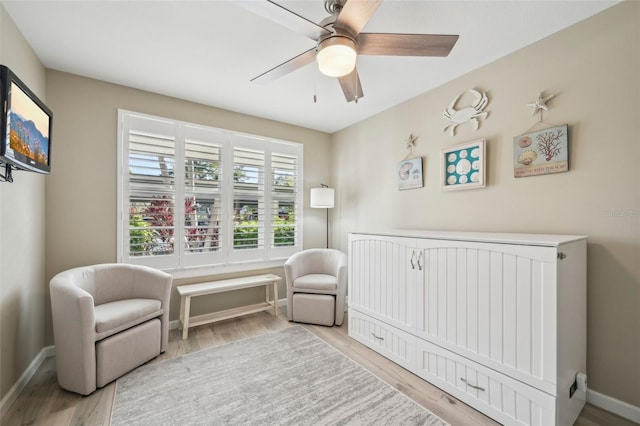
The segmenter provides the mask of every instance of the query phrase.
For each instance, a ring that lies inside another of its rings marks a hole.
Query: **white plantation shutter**
[[[265,245],[265,162],[265,143],[263,139],[240,135],[235,135],[232,139],[233,146],[233,244],[234,258],[243,260],[253,258],[255,251],[264,251]]]
[[[135,115],[127,116],[124,135],[128,148],[124,154],[124,163],[122,176],[126,194],[121,198],[123,217],[126,221],[123,225],[125,236],[122,257],[131,261],[136,258],[136,263],[155,265],[177,265],[177,257],[174,243],[176,235],[175,219],[176,215],[174,190],[176,183],[175,165],[176,161],[176,127],[173,123],[158,119],[150,119]]]
[[[224,250],[228,240],[225,236],[225,214],[223,197],[224,177],[224,162],[223,155],[227,145],[227,134],[215,129],[187,125],[185,129],[184,156],[184,219],[184,249],[185,257],[183,263],[187,266],[199,265],[206,262],[211,263],[218,263],[224,256]]]
[[[227,265],[239,262],[258,262],[284,258],[301,249],[302,145],[140,114],[121,110],[119,114],[118,235],[118,260],[124,262],[145,264],[163,269],[177,269],[194,267]]]
[[[281,143],[273,146],[271,154],[271,203],[270,216],[272,232],[272,238],[270,242],[273,252],[281,252],[282,256],[293,253],[299,244],[298,237],[299,223],[298,219],[301,205],[298,201],[300,195],[298,191],[300,157],[296,146]]]

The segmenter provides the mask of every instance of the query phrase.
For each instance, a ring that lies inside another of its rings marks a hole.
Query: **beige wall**
[[[21,171],[13,173],[15,183],[0,183],[0,401],[44,346],[45,226],[45,176],[34,173]],[[7,66],[41,98],[45,100],[45,70],[9,16],[0,4],[0,63]],[[4,165],[0,172],[4,176]]]
[[[330,135],[315,131],[223,110],[52,70],[47,70],[47,97],[49,106],[55,113],[52,171],[47,184],[47,246],[46,275],[48,279],[56,273],[72,267],[89,264],[116,261],[116,184],[117,112],[119,108],[222,128],[304,143],[305,214],[303,231],[305,247],[322,247],[325,243],[325,212],[308,208],[308,193],[310,188],[329,181]],[[253,289],[194,301],[193,313],[198,314],[206,310],[226,308],[248,303],[257,303],[264,294],[264,290]],[[171,320],[178,318],[179,298],[175,290],[172,295]],[[52,344],[51,327],[48,323],[46,329],[47,344]],[[267,271],[283,275],[282,267]],[[194,280],[179,280],[175,284],[183,284]],[[280,294],[284,296],[284,285]]]
[[[588,378],[591,389],[640,407],[640,175],[638,163],[640,156],[640,2],[627,2],[376,116],[333,135],[334,183],[337,189],[337,204],[332,213],[333,237],[340,249],[347,250],[347,232],[391,228],[581,234],[588,235]],[[534,101],[539,90],[557,94],[544,118],[548,123],[569,124],[570,172],[561,174],[518,178],[513,177],[512,138],[530,128],[536,122],[526,104]],[[440,192],[440,149],[479,138],[487,138],[487,188],[450,192]],[[468,125],[459,127],[455,138],[441,130],[447,124],[441,113],[456,96],[471,87],[486,91],[490,100],[487,109],[489,115],[476,132]],[[425,158],[425,188],[402,191],[397,190],[396,166],[406,156],[405,141],[410,133],[419,136],[416,152]]]

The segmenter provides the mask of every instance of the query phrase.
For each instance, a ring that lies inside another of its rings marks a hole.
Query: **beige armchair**
[[[63,388],[84,395],[89,394],[165,351],[168,343],[169,304],[172,281],[171,275],[149,267],[125,264],[101,264],[72,269],[59,273],[50,280],[50,287],[58,384]]]
[[[284,266],[287,290],[287,313],[289,321],[308,323],[330,326],[343,324],[347,281],[347,255],[340,251],[332,249],[309,249],[295,254],[286,261]]]

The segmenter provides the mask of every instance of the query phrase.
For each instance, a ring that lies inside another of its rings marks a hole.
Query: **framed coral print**
[[[471,142],[457,145],[442,150],[441,161],[441,190],[445,191],[485,187],[485,138]]]
[[[419,158],[407,159],[400,162],[398,166],[398,186],[399,190],[404,190],[409,189],[420,188],[423,186],[422,163],[422,157],[417,157]]]
[[[520,177],[531,176],[563,172],[568,171],[568,124],[530,132],[514,137],[513,141],[514,151],[514,177]]]

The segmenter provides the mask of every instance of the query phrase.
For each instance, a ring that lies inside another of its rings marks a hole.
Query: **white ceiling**
[[[448,58],[433,58],[360,56],[357,63],[365,96],[357,103],[347,103],[337,81],[316,72],[315,64],[308,65],[267,85],[251,84],[250,79],[314,46],[314,42],[248,10],[231,1],[122,1],[106,0],[65,1],[1,0],[2,4],[45,67],[243,113],[332,133],[405,101],[573,24],[615,4],[619,0],[595,0],[430,1],[386,0],[379,8],[362,32],[390,32],[444,34],[459,34],[460,38]],[[322,0],[278,0],[279,4],[315,22],[327,17]],[[314,90],[317,94],[317,103],[313,102]]]

